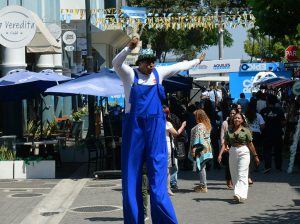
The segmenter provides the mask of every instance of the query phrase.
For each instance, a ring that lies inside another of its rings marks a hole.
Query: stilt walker
[[[150,196],[152,222],[155,224],[165,224],[178,223],[171,201],[167,192],[167,162],[168,156],[165,131],[166,125],[166,119],[162,107],[162,101],[166,98],[162,84],[162,80],[176,74],[181,71],[187,70],[200,63],[204,60],[206,54],[201,54],[200,58],[190,61],[182,62],[169,66],[165,66],[154,68],[155,55],[151,49],[142,50],[137,61],[138,68],[134,69],[123,63],[126,57],[137,45],[139,40],[137,37],[133,37],[127,46],[114,58],[112,63],[115,70],[118,74],[124,85],[125,99],[125,118],[123,122],[122,145],[121,153],[122,161],[122,187],[124,224],[137,224],[144,223],[144,214],[142,196],[142,173],[144,160],[146,162],[148,175]]]

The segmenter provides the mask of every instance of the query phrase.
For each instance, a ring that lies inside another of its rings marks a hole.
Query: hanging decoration
[[[200,28],[205,29],[213,29],[218,27],[221,25],[225,27],[234,28],[238,26],[242,26],[246,28],[254,26],[255,21],[255,17],[251,12],[245,11],[239,14],[217,16],[219,15],[201,15],[201,16],[184,13],[154,14],[148,13],[144,21],[134,18],[126,17],[123,11],[120,9],[110,8],[112,9],[91,9],[92,23],[97,27],[102,30],[106,30],[119,29],[125,30],[130,27],[140,26],[143,22],[146,29],[169,30],[167,29],[180,30],[188,30]],[[85,19],[85,9],[61,9],[61,21],[65,21],[68,23],[74,18]]]

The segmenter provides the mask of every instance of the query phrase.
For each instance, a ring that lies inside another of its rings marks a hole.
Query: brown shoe
[[[194,187],[195,192],[200,193],[207,193],[208,191],[207,187],[201,185],[197,185],[199,186]]]

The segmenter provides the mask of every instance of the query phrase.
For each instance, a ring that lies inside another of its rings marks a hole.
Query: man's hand
[[[136,46],[137,47],[139,40],[139,38],[135,36],[133,36],[133,37],[128,44],[129,49],[133,50]]]
[[[200,58],[199,56],[200,63],[205,59],[206,53],[201,53]]]

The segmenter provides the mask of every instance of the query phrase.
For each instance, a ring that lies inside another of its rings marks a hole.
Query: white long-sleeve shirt
[[[124,88],[125,100],[125,113],[129,113],[131,106],[129,102],[129,99],[131,87],[134,81],[134,69],[129,66],[123,63],[128,55],[131,51],[128,46],[126,47],[113,59],[112,64],[115,70],[123,83]],[[188,70],[194,66],[200,63],[200,59],[193,59],[195,60],[180,62],[172,65],[166,66],[161,66],[156,68],[159,75],[159,82],[161,85],[163,80],[176,74],[181,71]],[[146,75],[142,73],[137,69],[138,74],[139,78],[138,83],[144,85],[155,85],[156,83],[155,77],[153,73]]]

